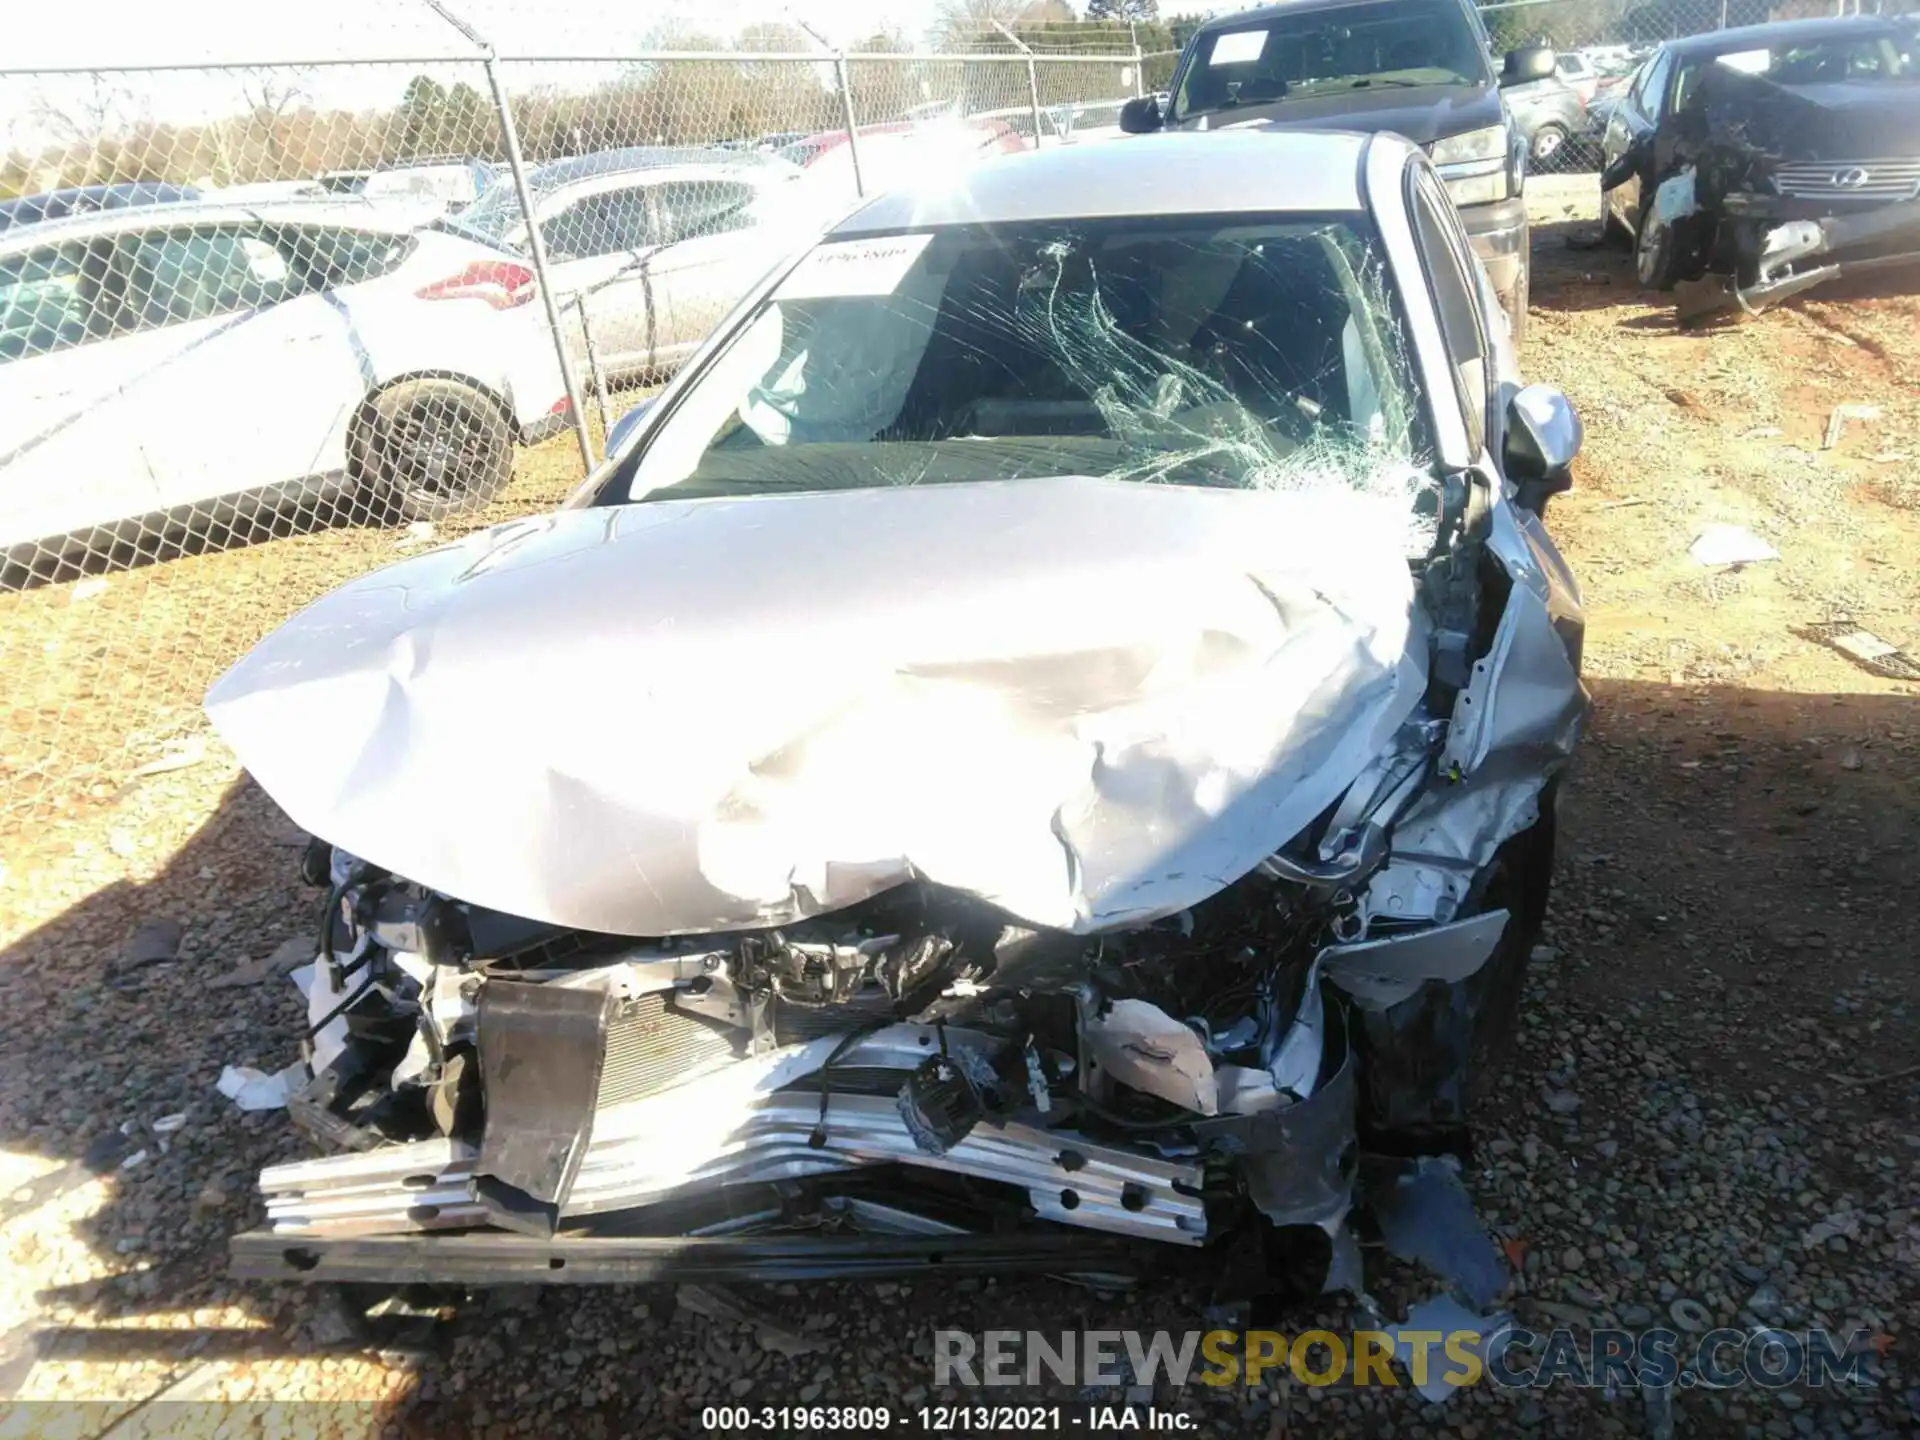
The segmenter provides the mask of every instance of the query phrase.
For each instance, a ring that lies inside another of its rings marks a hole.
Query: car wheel
[[[1537,164],[1544,164],[1559,153],[1570,137],[1569,131],[1558,123],[1549,122],[1541,126],[1535,133],[1530,143],[1530,160]]]
[[[512,435],[500,404],[486,393],[459,381],[438,378],[403,381],[374,396],[361,431],[360,489],[370,501],[408,520],[437,520],[478,507],[504,488],[512,471]]]
[[[1643,200],[1638,227],[1634,238],[1635,276],[1643,287],[1668,292],[1682,276],[1687,236],[1674,226],[1659,219],[1651,198]]]

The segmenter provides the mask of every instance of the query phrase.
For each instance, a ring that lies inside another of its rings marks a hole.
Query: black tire
[[[1531,164],[1544,164],[1560,153],[1571,138],[1571,132],[1565,127],[1555,122],[1546,122],[1539,127],[1529,141],[1529,159]]]
[[[1668,225],[1657,221],[1651,197],[1643,190],[1643,202],[1634,241],[1635,276],[1643,287],[1663,292],[1670,291],[1679,280],[1698,272],[1697,242],[1698,226],[1695,217],[1685,217],[1678,224]]]
[[[1512,1049],[1530,958],[1545,917],[1551,890],[1557,831],[1556,805],[1558,778],[1540,793],[1536,823],[1504,843],[1486,868],[1477,877],[1460,913],[1470,914],[1505,908],[1512,917],[1492,957],[1466,983],[1477,992],[1478,1007],[1468,1079],[1469,1105],[1485,1097]]]
[[[372,504],[405,520],[438,520],[479,507],[506,487],[512,473],[513,437],[500,402],[473,386],[451,379],[429,378],[401,381],[374,397],[359,434],[359,488]]]

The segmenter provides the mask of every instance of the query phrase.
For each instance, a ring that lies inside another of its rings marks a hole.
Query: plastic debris
[[[1920,681],[1920,663],[1901,649],[1845,619],[1804,626],[1799,633],[1805,638],[1827,645],[1852,659],[1863,668],[1885,678]]]
[[[206,757],[206,744],[204,739],[195,738],[174,751],[137,768],[132,772],[134,777],[143,778],[185,769],[200,764]]]
[[[1706,527],[1688,550],[1690,555],[1698,564],[1711,567],[1733,566],[1777,560],[1780,554],[1767,542],[1742,527],[1725,524],[1714,524]]]
[[[1460,1385],[1444,1377],[1459,1370],[1450,1357],[1443,1363],[1432,1338],[1436,1334],[1447,1336],[1449,1350],[1456,1348],[1484,1359],[1501,1343],[1512,1328],[1512,1317],[1502,1312],[1485,1316],[1467,1308],[1450,1295],[1440,1295],[1412,1307],[1405,1322],[1388,1328],[1387,1333],[1393,1336],[1396,1356],[1415,1380],[1419,1393],[1431,1403],[1445,1402]],[[1427,1348],[1423,1382],[1413,1364],[1416,1346],[1409,1337],[1427,1331],[1421,1345]],[[1469,1334],[1475,1337],[1471,1342],[1456,1338]]]
[[[69,604],[81,603],[94,599],[103,594],[110,588],[110,581],[103,577],[93,577],[77,582],[68,593]]]
[[[1878,405],[1849,402],[1835,406],[1831,412],[1822,443],[1822,450],[1831,450],[1836,448],[1847,421],[1870,422],[1880,420],[1882,412]]]
[[[304,1063],[296,1062],[271,1076],[251,1067],[225,1066],[217,1083],[217,1089],[243,1111],[282,1109],[310,1078]]]
[[[144,921],[127,940],[120,957],[120,969],[134,969],[170,962],[177,958],[185,929],[177,922],[166,918]]]
[[[1394,1183],[1371,1191],[1369,1198],[1382,1235],[1390,1251],[1401,1258],[1418,1261],[1449,1280],[1477,1307],[1487,1308],[1511,1281],[1500,1251],[1479,1220],[1451,1157],[1423,1157],[1411,1169],[1402,1172]]]
[[[306,961],[313,959],[317,950],[317,941],[305,936],[285,941],[266,957],[241,963],[227,974],[208,981],[208,989],[218,990],[250,986],[278,975],[290,973]]]

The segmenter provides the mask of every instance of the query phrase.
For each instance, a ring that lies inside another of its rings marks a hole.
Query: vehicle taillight
[[[475,298],[483,300],[495,309],[515,308],[533,299],[536,276],[530,268],[510,261],[476,261],[457,274],[425,286],[416,292],[418,298],[429,300]]]

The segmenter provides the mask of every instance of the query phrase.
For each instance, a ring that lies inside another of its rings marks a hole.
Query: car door
[[[1672,54],[1664,48],[1656,52],[1638,74],[1620,103],[1614,107],[1603,142],[1605,205],[1630,229],[1637,227],[1643,186],[1673,64]]]
[[[126,236],[116,263],[126,268],[128,304],[168,341],[165,354],[128,390],[129,411],[164,508],[179,509],[270,487],[297,496],[313,476],[339,471],[343,457],[327,443],[343,415],[364,393],[343,317],[283,246],[284,238],[276,229],[249,221],[241,224],[179,226]]]
[[[684,360],[782,254],[805,238],[784,221],[800,222],[799,207],[786,201],[799,198],[797,182],[782,177],[763,187],[737,177],[664,179],[651,189],[661,247],[654,260],[654,276],[666,315],[655,363],[668,364]]]
[[[647,179],[617,177],[586,190],[572,191],[544,208],[540,222],[556,291],[565,309],[568,341],[578,361],[587,359],[580,315],[591,330],[594,354],[603,371],[616,376],[647,370],[664,344],[665,313],[654,275],[655,229]]]
[[[0,543],[9,549],[148,514],[158,507],[157,494],[125,411],[123,394],[129,382],[151,363],[159,340],[116,324],[117,306],[100,243],[79,240],[14,251],[0,259]]]

